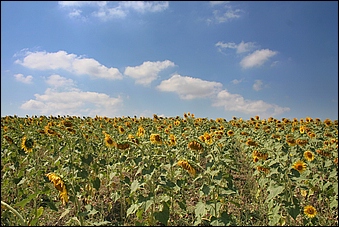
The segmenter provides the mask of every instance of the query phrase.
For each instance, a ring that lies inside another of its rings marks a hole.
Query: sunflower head
[[[21,148],[27,153],[33,152],[32,151],[34,145],[34,141],[31,139],[27,139],[27,138],[25,135],[22,140],[21,147]]]
[[[307,166],[306,163],[305,163],[302,161],[298,161],[294,163],[292,167],[300,173],[304,172],[305,171]]]
[[[313,161],[314,160],[314,156],[313,152],[309,151],[305,151],[304,154],[305,159],[308,161]]]
[[[115,143],[112,139],[108,134],[105,134],[105,140],[104,138],[105,142],[105,143],[107,147],[114,147],[115,145]]]
[[[310,205],[308,205],[304,207],[304,214],[309,218],[313,218],[315,217],[317,213],[316,209],[312,206]]]

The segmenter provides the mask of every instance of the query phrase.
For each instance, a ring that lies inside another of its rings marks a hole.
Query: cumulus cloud
[[[253,85],[253,89],[256,91],[258,91],[262,89],[263,83],[261,80],[255,80],[255,83]]]
[[[37,110],[43,115],[80,115],[93,116],[97,115],[112,116],[117,112],[122,103],[122,97],[113,98],[103,93],[92,92],[86,91],[82,91],[76,88],[72,80],[56,75],[51,75],[44,81],[52,87],[47,88],[44,94],[35,94],[35,99],[31,99],[22,104],[20,108],[26,110]]]
[[[223,49],[229,48],[230,49],[236,49],[236,53],[239,54],[251,51],[257,47],[257,45],[253,42],[246,42],[246,44],[243,40],[241,43],[237,44],[233,42],[232,42],[225,43],[220,41],[214,45],[219,48],[218,49],[220,52]]]
[[[240,80],[235,79],[233,80],[232,81],[233,84],[237,84],[241,83],[244,79],[240,79]]]
[[[157,87],[158,90],[166,92],[173,92],[178,94],[180,98],[188,100],[198,98],[202,98],[209,97],[217,93],[221,89],[222,85],[221,83],[207,81],[196,78],[186,76],[182,76],[177,73],[170,78],[161,82]]]
[[[260,49],[262,50],[257,50],[245,57],[241,60],[240,65],[244,68],[251,68],[256,66],[260,66],[266,62],[270,58],[276,55],[277,53],[278,52],[267,49]]]
[[[14,74],[16,75],[12,75],[15,77],[16,81],[23,82],[21,83],[31,84],[33,79],[33,76],[29,75],[26,77],[22,74]]]
[[[142,1],[106,1],[82,1],[78,2],[74,1],[70,2],[64,1],[60,1],[59,4],[63,8],[69,10],[69,16],[73,18],[76,17],[83,19],[90,18],[88,17],[93,16],[99,18],[105,21],[116,18],[123,18],[127,16],[131,10],[140,13],[151,13],[160,12],[166,10],[169,6],[169,1],[148,1],[150,2]]]
[[[169,60],[165,60],[165,61],[150,62],[150,61],[143,62],[143,64],[138,66],[133,67],[129,66],[125,68],[125,70],[124,75],[129,76],[135,79],[137,84],[148,85],[153,81],[157,79],[159,72],[169,67],[171,67],[175,66],[175,64]]]
[[[50,76],[45,80],[45,81],[48,85],[54,88],[62,88],[66,89],[69,88],[73,88],[75,85],[73,80],[72,79],[68,79],[59,75],[55,74],[54,74]]]
[[[44,51],[38,52],[31,52],[27,51],[24,58],[21,60],[19,59],[14,62],[28,68],[40,70],[53,70],[62,69],[75,74],[80,75],[89,75],[95,78],[114,79],[122,79],[122,76],[118,69],[104,66],[94,59],[90,58],[86,58],[73,54],[69,54],[64,51],[60,51],[53,53],[49,53]]]
[[[224,107],[225,111],[236,111],[248,114],[266,116],[264,117],[275,116],[281,114],[290,110],[290,108],[286,107],[281,107],[277,105],[267,103],[262,100],[250,100],[245,98],[238,94],[232,94],[225,90],[221,90],[217,95],[213,102],[212,106],[219,106]]]

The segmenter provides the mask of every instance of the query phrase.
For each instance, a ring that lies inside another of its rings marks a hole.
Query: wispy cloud
[[[178,94],[181,99],[186,99],[186,100],[198,98],[202,98],[209,97],[214,94],[215,94],[221,89],[222,85],[221,83],[207,81],[196,78],[186,76],[182,76],[178,74],[174,74],[172,77],[167,80],[162,81],[157,87],[158,90],[165,92],[173,92]]]
[[[37,110],[43,115],[80,115],[91,116],[100,115],[113,116],[122,104],[122,97],[113,98],[104,93],[90,92],[82,91],[75,86],[72,80],[56,75],[52,75],[46,79],[46,83],[52,87],[47,88],[44,94],[35,94],[35,99],[30,99],[21,105],[21,109],[28,110]]]
[[[213,22],[218,23],[223,23],[228,22],[232,20],[240,18],[244,12],[242,9],[234,8],[230,3],[232,2],[228,1],[219,1],[215,2],[210,2],[210,4],[213,8],[217,8],[218,6],[218,9],[213,10],[213,18],[210,18],[206,21],[209,23]]]
[[[19,82],[28,84],[32,84],[33,76],[29,75],[26,77],[22,74],[16,74],[12,76],[16,77],[15,78],[17,82],[18,80]]]
[[[166,60],[161,62],[162,61],[153,62],[147,61],[145,62],[141,65],[133,67],[130,66],[126,67],[124,74],[131,77],[135,79],[137,84],[146,85],[148,85],[153,81],[157,79],[159,72],[169,67],[171,67],[175,66],[175,64],[168,60]]]
[[[263,85],[263,82],[260,80],[255,80],[255,82],[252,87],[253,87],[254,90],[257,91],[261,90]]]
[[[241,83],[244,79],[240,79],[240,80],[235,79],[233,80],[232,81],[233,84],[237,84]]]
[[[239,94],[230,94],[227,90],[223,90],[218,93],[216,97],[213,101],[212,106],[219,106],[223,107],[227,111],[237,111],[243,113],[264,116],[264,117],[275,116],[281,114],[290,110],[290,108],[286,107],[281,107],[277,105],[267,103],[262,100],[250,100],[245,98]]]
[[[14,62],[28,68],[40,70],[53,70],[62,69],[75,74],[80,75],[88,75],[95,78],[113,79],[122,79],[122,75],[117,68],[107,67],[101,64],[94,59],[90,58],[86,58],[73,54],[69,54],[64,51],[60,51],[53,53],[48,53],[44,51],[40,52],[31,52],[27,51],[25,57],[21,60],[19,59]]]
[[[62,8],[68,10],[68,15],[72,18],[79,18],[83,20],[88,20],[91,16],[99,18],[104,21],[105,21],[117,18],[124,18],[129,14],[131,10],[140,13],[151,13],[160,12],[166,10],[169,6],[169,1],[119,1],[82,1],[78,2],[74,1],[70,2],[64,1],[60,1],[59,4]]]
[[[260,49],[262,50],[257,50],[254,52],[245,57],[241,60],[240,65],[244,68],[250,68],[258,66],[260,66],[266,62],[270,58],[277,54],[278,52],[267,49]]]
[[[243,40],[241,43],[237,44],[233,42],[232,42],[225,43],[220,41],[214,45],[219,48],[217,49],[220,51],[222,51],[222,49],[226,49],[227,48],[232,49],[236,49],[236,53],[239,54],[247,52],[252,51],[252,50],[257,48],[257,45],[253,42],[246,42],[246,44]]]

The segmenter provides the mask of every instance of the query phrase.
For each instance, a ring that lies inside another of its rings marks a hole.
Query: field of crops
[[[1,118],[1,225],[158,225],[311,225],[338,225],[338,121],[327,119],[323,120],[307,117],[303,119],[260,119],[258,115],[247,120],[234,117],[228,120],[221,118],[214,119],[196,118],[192,113],[184,113],[183,117],[160,117],[154,114],[152,118],[123,117],[109,118],[105,117],[47,116],[36,116],[28,117],[7,116]]]

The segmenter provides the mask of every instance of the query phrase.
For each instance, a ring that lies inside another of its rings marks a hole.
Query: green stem
[[[27,224],[21,215],[13,208],[8,204],[2,201],[1,200],[1,205],[4,205],[5,206],[15,214],[20,220],[23,226],[27,226]]]

